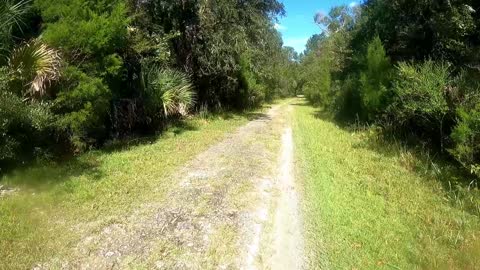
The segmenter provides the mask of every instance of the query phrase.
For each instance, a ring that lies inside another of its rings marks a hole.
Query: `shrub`
[[[0,75],[0,164],[0,168],[4,167],[6,163],[22,161],[33,157],[38,148],[44,145],[46,142],[50,142],[47,138],[50,133],[53,121],[53,117],[50,112],[48,103],[34,102],[27,103],[23,102],[21,98],[7,89],[8,80],[5,75],[5,69],[0,71],[4,76]]]
[[[9,68],[14,77],[20,93],[35,97],[41,96],[45,94],[48,86],[54,81],[58,80],[60,76],[61,59],[58,52],[54,49],[50,48],[40,41],[35,39],[19,46],[14,49],[9,60]]]
[[[269,95],[272,94],[274,93],[269,93],[264,85],[259,82],[259,78],[252,70],[252,66],[250,57],[245,54],[240,59],[239,84],[240,95],[238,96],[240,108],[245,108],[258,106],[268,98],[273,99],[274,97]]]
[[[457,83],[451,96],[452,103],[455,103],[456,109],[456,118],[457,122],[453,129],[451,136],[453,147],[449,151],[458,162],[465,168],[480,178],[480,84],[478,80],[478,73],[470,74],[466,72],[462,72],[457,78]]]
[[[385,97],[387,91],[387,87],[390,80],[390,74],[391,66],[380,38],[377,35],[369,44],[366,58],[365,59],[365,68],[363,72],[361,72],[360,78],[362,103],[364,112],[363,113],[367,120],[373,120],[377,114],[386,108],[387,104]]]
[[[195,95],[193,91],[193,87],[186,75],[177,71],[169,69],[162,69],[157,66],[148,67],[146,65],[142,73],[143,85],[145,96],[145,100],[147,112],[150,116],[157,120],[177,115],[185,116],[193,105],[195,101]]]
[[[443,144],[443,127],[444,119],[449,111],[449,108],[446,97],[446,91],[451,83],[449,69],[449,65],[442,63],[438,63],[431,61],[427,61],[422,64],[417,64],[401,62],[397,67],[397,77],[392,88],[393,94],[393,101],[388,110],[389,115],[395,126],[409,130],[416,130],[420,136],[438,138],[440,143]]]
[[[328,107],[330,106],[332,101],[331,88],[332,80],[330,70],[330,62],[327,56],[323,56],[319,58],[312,60],[311,63],[306,65],[306,69],[304,74],[307,78],[303,86],[303,92],[306,98],[312,103],[316,105],[322,105]]]
[[[75,67],[67,67],[63,74],[65,78],[61,84],[62,90],[58,93],[53,106],[53,111],[58,115],[56,123],[57,127],[62,131],[67,133],[76,152],[80,152],[85,150],[90,146],[95,144],[103,139],[107,136],[107,124],[110,105],[111,92],[101,79],[89,76]]]
[[[349,76],[343,80],[337,81],[339,90],[335,99],[334,108],[334,112],[337,119],[343,121],[347,121],[358,120],[363,108],[362,103],[362,98],[359,91],[360,87],[360,82],[357,76]]]
[[[30,0],[2,0],[0,3],[0,63],[4,60],[2,55],[4,52],[9,50],[10,46],[14,43],[12,33],[15,28],[16,27],[21,25],[25,22],[23,20],[25,16],[30,10]]]
[[[127,36],[127,28],[129,21],[127,14],[127,8],[123,0],[103,1],[71,0],[65,1],[36,0],[35,4],[40,11],[43,19],[46,24],[46,28],[43,34],[43,39],[49,44],[55,47],[60,48],[72,53],[78,53],[97,56],[100,55],[107,55],[121,48],[125,47]]]
[[[474,108],[469,109],[465,108],[458,108],[458,123],[455,127],[451,135],[452,140],[455,144],[454,148],[450,150],[453,155],[462,165],[480,178],[480,103],[477,103]]]
[[[129,56],[128,43],[128,27],[131,20],[128,15],[128,9],[125,0],[100,1],[78,0],[61,1],[37,0],[35,4],[42,17],[44,29],[41,39],[47,44],[60,50],[65,61],[71,65],[77,67],[90,77],[100,79],[108,86],[109,90],[120,96],[129,96],[128,90],[134,84],[132,79],[127,77],[128,64],[125,59],[132,60],[130,68],[134,69],[137,65],[133,57]]]

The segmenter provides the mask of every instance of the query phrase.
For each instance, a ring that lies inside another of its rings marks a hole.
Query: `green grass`
[[[68,256],[68,250],[85,234],[100,229],[105,225],[125,216],[144,202],[164,200],[167,193],[179,180],[169,177],[180,167],[193,157],[214,143],[222,139],[226,133],[247,122],[253,114],[245,114],[190,119],[181,127],[174,127],[158,138],[146,139],[90,152],[64,164],[46,164],[15,173],[3,178],[1,183],[21,189],[17,194],[0,198],[0,269],[27,269],[53,256]]]
[[[388,145],[378,140],[372,140],[368,131],[354,132],[342,129],[330,121],[320,119],[315,108],[301,104],[295,105],[294,121],[294,137],[298,162],[298,178],[302,179],[309,266],[313,269],[478,269],[480,265],[480,224],[478,208],[480,204],[478,190],[472,190],[461,193],[465,196],[453,196],[443,179],[449,170],[441,165],[430,162],[429,166],[416,154],[396,144]]]

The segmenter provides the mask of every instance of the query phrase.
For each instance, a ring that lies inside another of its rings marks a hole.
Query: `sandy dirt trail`
[[[293,171],[293,144],[289,118],[293,108],[285,102],[274,106],[264,114],[258,114],[255,119],[228,136],[222,141],[196,157],[173,176],[179,184],[172,190],[166,200],[144,204],[135,211],[100,229],[92,230],[76,245],[68,259],[54,258],[49,262],[38,265],[37,269],[231,269],[303,269],[303,243],[301,218]]]

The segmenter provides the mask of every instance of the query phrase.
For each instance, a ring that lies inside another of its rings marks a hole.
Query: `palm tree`
[[[7,60],[8,64],[8,73],[11,75],[9,79],[15,82],[20,82],[19,89],[9,89],[20,91],[24,95],[30,98],[42,96],[46,93],[46,89],[52,81],[57,80],[60,76],[60,66],[61,60],[58,51],[48,47],[38,39],[35,39],[24,43],[10,50],[13,38],[12,31],[15,26],[21,28],[24,16],[29,12],[32,0],[0,0],[0,56],[4,56]]]
[[[18,1],[8,0],[0,0],[0,54],[8,53],[8,49],[11,44],[12,36],[11,38],[13,27],[17,25],[20,29],[23,22],[23,18],[28,11],[29,13],[31,0],[22,0]]]
[[[195,102],[195,95],[192,84],[190,82],[188,77],[183,73],[169,69],[163,69],[154,65],[153,67],[144,67],[142,74],[143,87],[147,100],[146,100],[148,109],[153,113],[157,115],[163,115],[164,117],[168,117],[172,115],[180,115],[185,116],[188,112]]]
[[[17,47],[13,50],[8,62],[9,69],[12,74],[14,79],[20,81],[23,94],[29,97],[37,97],[45,95],[46,89],[52,81],[58,80],[60,76],[61,59],[57,50],[50,48],[39,40],[38,39],[34,39]]]

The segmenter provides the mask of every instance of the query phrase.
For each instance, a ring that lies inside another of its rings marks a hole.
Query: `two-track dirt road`
[[[71,252],[73,259],[64,260],[56,259],[41,265],[37,268],[90,269],[271,269],[303,269],[303,248],[302,225],[294,174],[292,132],[289,121],[292,108],[287,102],[274,106],[264,114],[258,114],[256,118],[201,154],[197,156],[175,174],[180,184],[168,195],[166,200],[143,205],[128,217],[83,238]]]

